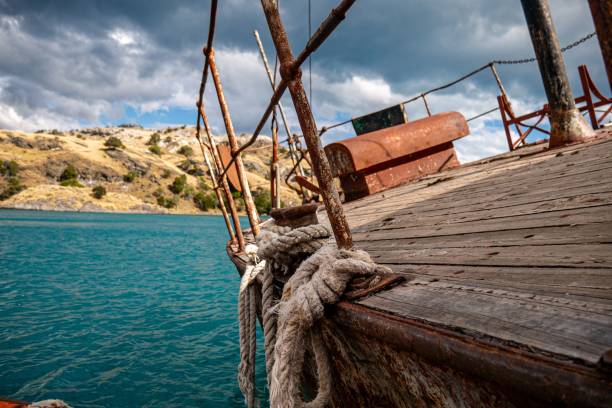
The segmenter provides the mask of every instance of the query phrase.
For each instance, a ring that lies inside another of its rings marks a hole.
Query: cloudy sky
[[[208,30],[209,0],[193,0],[0,0],[0,128],[21,130],[62,129],[134,122],[150,127],[195,123],[195,101],[203,62],[201,51]],[[534,55],[519,0],[358,0],[349,12],[348,17],[312,58],[313,111],[319,126],[377,110],[449,81],[493,59],[525,58]],[[237,132],[252,132],[272,93],[257,52],[252,30],[259,30],[270,59],[275,55],[259,2],[255,0],[220,0],[215,46],[225,92]],[[458,110],[468,117],[496,106],[497,88],[488,70],[446,91],[428,97],[433,112]],[[518,114],[540,106],[545,100],[536,63],[499,67],[499,71]],[[470,123],[472,135],[456,144],[462,162],[504,151],[506,142],[496,113]],[[594,31],[586,0],[549,0],[562,47]],[[596,37],[565,54],[567,68],[576,94],[581,94],[576,67],[586,63],[596,83],[606,92],[606,79]],[[281,0],[282,16],[296,54],[308,38],[308,0]],[[224,133],[211,85],[207,89],[206,102],[214,131]],[[313,30],[337,2],[328,0],[312,0]],[[353,135],[350,127],[340,128],[325,136],[324,142]],[[418,103],[406,105],[409,119],[424,116],[423,106]],[[290,100],[283,100],[295,132],[299,132]]]

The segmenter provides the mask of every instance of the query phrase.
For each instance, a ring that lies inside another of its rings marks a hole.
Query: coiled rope
[[[261,232],[258,238],[258,250],[256,255],[250,254],[251,261],[243,277],[243,282],[248,282],[240,294],[240,312],[241,363],[239,367],[239,382],[249,408],[255,406],[253,369],[254,361],[255,338],[250,335],[256,324],[256,304],[247,302],[247,293],[252,290],[256,275],[262,272],[262,312],[265,340],[266,367],[270,392],[270,405],[274,408],[304,407],[317,408],[325,406],[329,401],[332,384],[331,370],[326,347],[316,323],[324,316],[325,306],[337,303],[351,280],[357,276],[383,275],[391,271],[387,268],[375,264],[366,252],[358,250],[339,250],[329,239],[330,232],[323,225],[311,225],[291,230],[271,224]],[[317,369],[318,392],[312,401],[304,401],[301,390],[301,383],[305,352],[308,347],[313,352]],[[274,286],[274,269],[295,262],[296,258],[303,259],[293,274],[285,284],[280,301],[275,305]]]

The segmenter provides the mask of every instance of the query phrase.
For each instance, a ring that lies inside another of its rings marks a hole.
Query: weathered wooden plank
[[[414,209],[410,207],[403,210],[389,213],[380,211],[370,216],[351,216],[350,219],[358,219],[361,224],[354,232],[371,230],[400,222],[405,222],[415,226],[450,224],[511,216],[533,214],[608,205],[612,203],[612,186],[598,185],[582,188],[574,188],[567,190],[560,188],[558,192],[554,188],[543,192],[515,197],[502,197],[498,199],[484,200],[474,199],[472,205],[462,205],[460,201],[455,207],[451,204],[444,206],[433,205],[429,208],[421,209]]]
[[[432,226],[411,226],[408,220],[402,224],[402,220],[394,220],[393,224],[371,229],[369,239],[389,239],[429,237],[436,237],[498,231],[509,231],[513,230],[563,226],[568,227],[605,222],[609,222],[612,218],[612,209],[610,205],[577,209],[504,217],[453,224]]]
[[[485,194],[467,194],[461,191],[444,192],[430,196],[414,197],[401,203],[394,203],[373,205],[370,209],[357,212],[350,212],[350,216],[354,219],[375,215],[381,211],[397,214],[449,210],[448,212],[460,212],[473,211],[492,206],[501,206],[521,204],[558,198],[610,191],[611,187],[602,181],[612,177],[612,172],[606,177],[591,178],[577,181],[569,180],[565,183],[545,184],[536,187],[528,185],[512,190],[506,191],[501,189],[491,191]]]
[[[386,249],[391,250],[398,248],[423,249],[430,248],[472,248],[498,246],[528,246],[569,244],[608,243],[612,242],[612,221],[582,225],[541,228],[535,228],[454,235],[442,237],[422,237],[414,239],[401,239],[384,236],[374,240],[368,232],[354,233],[354,240],[357,246],[365,250],[382,250]]]
[[[596,363],[602,353],[607,350],[612,342],[612,314],[594,313],[587,309],[599,307],[585,302],[582,310],[561,305],[539,304],[529,299],[530,294],[512,293],[507,291],[475,292],[467,288],[437,287],[430,285],[412,285],[408,284],[392,289],[359,302],[363,305],[413,319],[421,319],[466,331],[472,331],[512,342],[516,342],[550,352],[581,359],[590,363]]]
[[[418,264],[441,265],[475,265],[498,266],[517,266],[534,267],[538,266],[563,267],[612,268],[612,243],[607,244],[590,244],[550,245],[513,247],[493,246],[485,248],[472,248],[468,250],[464,248],[437,248],[415,249],[406,248],[384,249],[378,249],[368,248],[368,251],[374,260],[382,264]]]
[[[485,288],[515,290],[520,292],[536,294],[543,296],[554,296],[560,299],[564,298],[608,304],[612,303],[612,269],[564,268],[545,267],[531,268],[488,266],[438,265],[394,264],[387,265],[396,273],[403,275],[409,280],[416,279],[440,280]]]

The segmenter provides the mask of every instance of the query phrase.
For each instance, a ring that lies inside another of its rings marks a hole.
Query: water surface
[[[61,213],[0,210],[0,396],[31,401],[52,398],[62,398],[75,407],[161,407],[184,406],[221,407],[244,406],[236,381],[236,369],[239,358],[236,295],[238,287],[237,272],[225,254],[226,230],[222,217]],[[264,380],[263,353],[259,352],[257,377]]]

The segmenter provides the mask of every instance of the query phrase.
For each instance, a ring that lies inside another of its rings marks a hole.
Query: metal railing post
[[[207,51],[210,68],[225,126],[230,146],[235,162],[244,201],[248,217],[253,235],[257,236],[260,230],[259,223],[259,217],[252,196],[241,156],[238,151],[239,147],[234,131],[233,125],[224,95],[216,64],[214,48]]]
[[[496,82],[501,93],[501,97],[503,98],[505,107],[509,113],[511,117],[515,116],[511,103],[507,95],[505,88],[497,71],[495,67],[495,63],[491,63],[490,68]],[[515,123],[515,128],[519,136],[519,140],[523,135],[519,124]],[[512,148],[509,150],[513,150]]]
[[[612,3],[608,0],[588,0],[600,47],[607,75],[610,88],[612,91]]]
[[[550,108],[550,116],[551,132],[549,146],[556,147],[583,140],[595,133],[577,109],[567,74],[561,50],[549,7],[548,0],[521,0],[524,13],[538,63],[540,72]]]
[[[273,114],[272,127],[271,129],[272,133],[272,157],[270,165],[270,188],[271,202],[272,208],[280,208],[280,184],[278,178],[279,173],[278,158],[278,128],[276,120],[275,114]]]
[[[236,236],[238,241],[239,249],[243,251],[245,247],[245,242],[236,205],[229,186],[226,175],[220,178],[220,184],[225,194],[226,199],[230,208],[230,212],[232,219]],[[217,173],[223,168],[217,149],[215,141],[210,129],[207,116],[202,103],[198,104],[198,110],[202,119],[209,143],[211,153]]]
[[[204,145],[201,141],[199,131],[196,134],[196,138],[202,154],[209,173],[218,202],[218,205],[222,213],[232,244],[236,244],[237,242],[235,234],[232,228],[228,213],[225,204],[221,195],[220,190],[215,175],[215,171],[210,160],[208,153],[205,149]]]
[[[292,164],[295,164],[298,158],[296,152],[292,133],[291,133],[282,103],[279,101],[277,105],[280,113],[287,136],[287,139],[292,160]],[[275,86],[271,70],[269,66],[268,60],[257,30],[254,30],[254,35],[258,46],[259,52],[263,62],[270,84],[273,91]],[[304,176],[304,172],[301,164],[298,164],[297,171],[300,176]]]
[[[281,66],[280,72],[283,80],[288,82],[288,86],[312,162],[312,168],[317,179],[329,219],[338,247],[344,249],[349,249],[353,247],[351,232],[337,191],[333,183],[333,178],[328,160],[322,147],[315,122],[301,78],[301,70],[298,62],[294,59],[278,9],[274,0],[261,0],[264,11]],[[324,31],[331,32],[344,17],[345,13],[354,1],[345,1],[331,13],[333,23],[328,26],[322,25]]]

